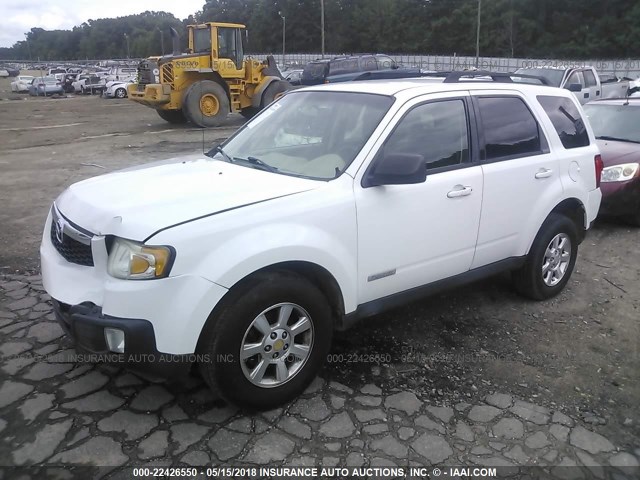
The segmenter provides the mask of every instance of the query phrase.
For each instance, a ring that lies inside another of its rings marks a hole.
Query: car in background
[[[585,111],[589,119],[600,149],[604,166],[601,179],[601,188],[603,196],[600,212],[602,216],[622,217],[636,226],[640,225],[640,99],[634,99],[604,100],[590,103],[584,106]]]
[[[63,86],[65,93],[74,93],[75,91],[73,84],[77,79],[78,75],[77,73],[67,73],[63,74],[60,80]]]
[[[303,69],[293,69],[295,70],[290,70],[283,72],[282,73],[284,79],[288,81],[291,85],[298,86],[296,85],[301,85],[301,81],[302,77]]]
[[[29,87],[34,79],[34,76],[18,76],[11,84],[11,92],[29,92]]]
[[[612,81],[602,82],[598,72],[592,67],[587,66],[582,68],[547,67],[527,68],[519,68],[515,73],[536,76],[545,78],[550,86],[567,89],[574,93],[574,94],[581,104],[600,99],[611,98],[624,98],[629,88],[629,82],[624,80],[620,81]]]
[[[127,85],[131,83],[135,83],[135,80],[131,79],[125,82],[119,81],[115,81],[107,82],[105,91],[103,93],[104,96],[111,98],[127,98]]]
[[[359,75],[363,72],[372,71],[397,69],[398,65],[392,58],[386,55],[379,54],[375,55],[346,56],[329,59],[323,59],[312,61],[304,68],[301,79],[301,85],[314,85],[326,83],[334,83],[340,81],[348,81]]]
[[[65,68],[59,67],[56,67],[48,69],[48,76],[54,76],[57,74],[63,74],[67,73],[67,70]]]
[[[125,67],[120,66],[116,67],[112,67],[109,71],[105,78],[106,82],[113,81],[127,81],[137,76],[137,67]]]
[[[106,88],[106,81],[102,78],[94,74],[80,74],[77,78],[72,84],[76,93],[89,94],[102,93]]]
[[[57,95],[64,95],[64,91],[61,82],[51,75],[46,77],[38,77],[34,78],[29,88],[29,94],[32,96],[37,96],[44,95],[42,96]]]

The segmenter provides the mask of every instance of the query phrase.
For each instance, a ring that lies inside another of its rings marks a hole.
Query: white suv
[[[566,90],[524,84],[420,80],[347,83],[306,88],[287,93],[206,156],[196,155],[104,175],[72,185],[56,199],[46,222],[41,249],[43,283],[54,302],[57,318],[82,351],[88,351],[167,375],[178,374],[197,362],[207,383],[233,403],[252,408],[270,408],[298,395],[318,372],[329,350],[333,331],[422,295],[507,270],[513,271],[516,288],[530,298],[545,299],[560,293],[574,269],[578,247],[600,206],[599,176],[602,165],[593,135],[574,96]]]

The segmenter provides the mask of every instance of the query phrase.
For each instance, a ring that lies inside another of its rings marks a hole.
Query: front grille
[[[55,221],[53,221],[51,225],[50,235],[51,241],[53,245],[63,258],[64,258],[69,262],[84,266],[94,266],[91,247],[90,245],[86,245],[72,238],[64,232],[60,236],[62,241],[60,241]]]

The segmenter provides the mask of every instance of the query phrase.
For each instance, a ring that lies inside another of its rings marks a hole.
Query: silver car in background
[[[34,78],[29,88],[29,94],[32,96],[39,96],[41,95],[46,96],[58,94],[59,95],[64,95],[64,91],[62,83],[57,78],[48,76],[46,77],[40,77]]]

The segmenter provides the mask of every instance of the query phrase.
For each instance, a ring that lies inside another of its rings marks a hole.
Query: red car
[[[601,180],[601,188],[603,196],[599,215],[606,216],[623,217],[635,225],[640,227],[640,98],[631,98],[627,99],[611,99],[592,102],[584,106],[586,112],[598,142],[604,165]]]

